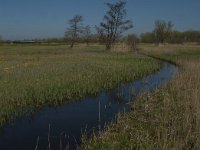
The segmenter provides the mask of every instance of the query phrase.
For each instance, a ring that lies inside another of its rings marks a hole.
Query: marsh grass
[[[175,78],[164,87],[146,95],[141,94],[133,105],[133,110],[129,113],[123,114],[118,117],[117,123],[109,126],[106,131],[101,133],[99,137],[94,135],[92,139],[84,139],[82,147],[79,149],[103,149],[101,150],[110,149],[114,149],[118,150],[125,149],[165,149],[200,149],[200,56],[200,47],[182,46],[174,46],[168,45],[158,49],[151,46],[148,48],[143,46],[143,52],[144,52],[153,56],[172,61],[173,61],[183,67],[182,68]]]
[[[160,67],[154,59],[135,56],[131,53],[124,53],[108,52],[104,50],[102,46],[98,45],[93,45],[89,46],[79,45],[72,49],[68,49],[68,47],[64,45],[51,46],[31,45],[7,45],[0,47],[0,126],[6,122],[17,116],[30,113],[41,108],[46,105],[59,105],[66,101],[79,99],[87,95],[94,95],[103,89],[109,89],[121,82],[127,82],[148,74],[158,69]]]

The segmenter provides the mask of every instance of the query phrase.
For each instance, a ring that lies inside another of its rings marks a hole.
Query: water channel
[[[102,91],[94,97],[88,97],[84,98],[79,101],[71,102],[58,107],[46,107],[30,116],[26,116],[16,119],[13,123],[4,125],[2,129],[0,129],[0,150],[35,150],[37,144],[37,150],[44,150],[48,149],[49,141],[50,141],[51,150],[57,150],[63,148],[67,145],[69,149],[76,149],[76,146],[80,144],[80,139],[82,132],[86,132],[89,135],[93,133],[93,131],[104,130],[105,125],[116,119],[116,115],[120,112],[125,112],[130,111],[130,107],[129,103],[134,101],[140,92],[148,92],[160,87],[167,83],[174,76],[178,69],[175,65],[165,62],[161,62],[161,69],[157,72],[138,80],[126,84],[122,84],[116,87],[111,90],[106,90]]]

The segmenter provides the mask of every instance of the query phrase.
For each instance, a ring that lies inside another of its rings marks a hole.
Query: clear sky
[[[76,14],[80,14],[84,16],[84,24],[93,26],[99,24],[105,14],[106,8],[105,2],[116,2],[116,0],[0,0],[0,35],[5,39],[15,40],[18,39],[46,38],[55,37],[63,37],[65,31],[67,27],[67,21],[71,18]],[[127,17],[132,20],[134,24],[134,28],[128,32],[139,34],[143,32],[152,31],[154,26],[154,22],[156,19],[171,20],[175,26],[175,29],[182,30],[200,30],[200,0],[127,0]]]

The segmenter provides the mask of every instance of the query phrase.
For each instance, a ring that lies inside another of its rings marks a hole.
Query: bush
[[[126,43],[129,48],[129,49],[133,51],[134,50],[136,50],[136,45],[138,41],[138,39],[136,35],[132,34],[130,35],[128,35],[126,42]]]

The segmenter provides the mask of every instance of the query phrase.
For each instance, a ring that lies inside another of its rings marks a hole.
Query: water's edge
[[[161,61],[161,69],[157,72],[142,79],[134,81],[130,83],[120,85],[108,91],[105,90],[99,93],[96,97],[92,97],[84,98],[79,101],[74,102],[70,103],[68,102],[64,105],[57,108],[50,107],[46,107],[40,111],[32,115],[31,117],[25,116],[15,120],[12,124],[5,125],[0,131],[0,149],[5,150],[17,150],[15,149],[26,150],[32,149],[34,150],[38,141],[38,146],[37,150],[42,150],[46,149],[50,142],[51,150],[61,149],[60,147],[66,148],[66,145],[68,145],[70,149],[75,149],[78,144],[80,144],[80,139],[82,132],[86,131],[89,134],[91,134],[93,130],[97,130],[100,126],[102,130],[106,123],[109,123],[116,118],[114,117],[120,112],[124,112],[130,111],[130,107],[129,103],[135,100],[136,96],[141,92],[149,92],[164,85],[177,73],[178,67],[174,64],[167,62]]]

